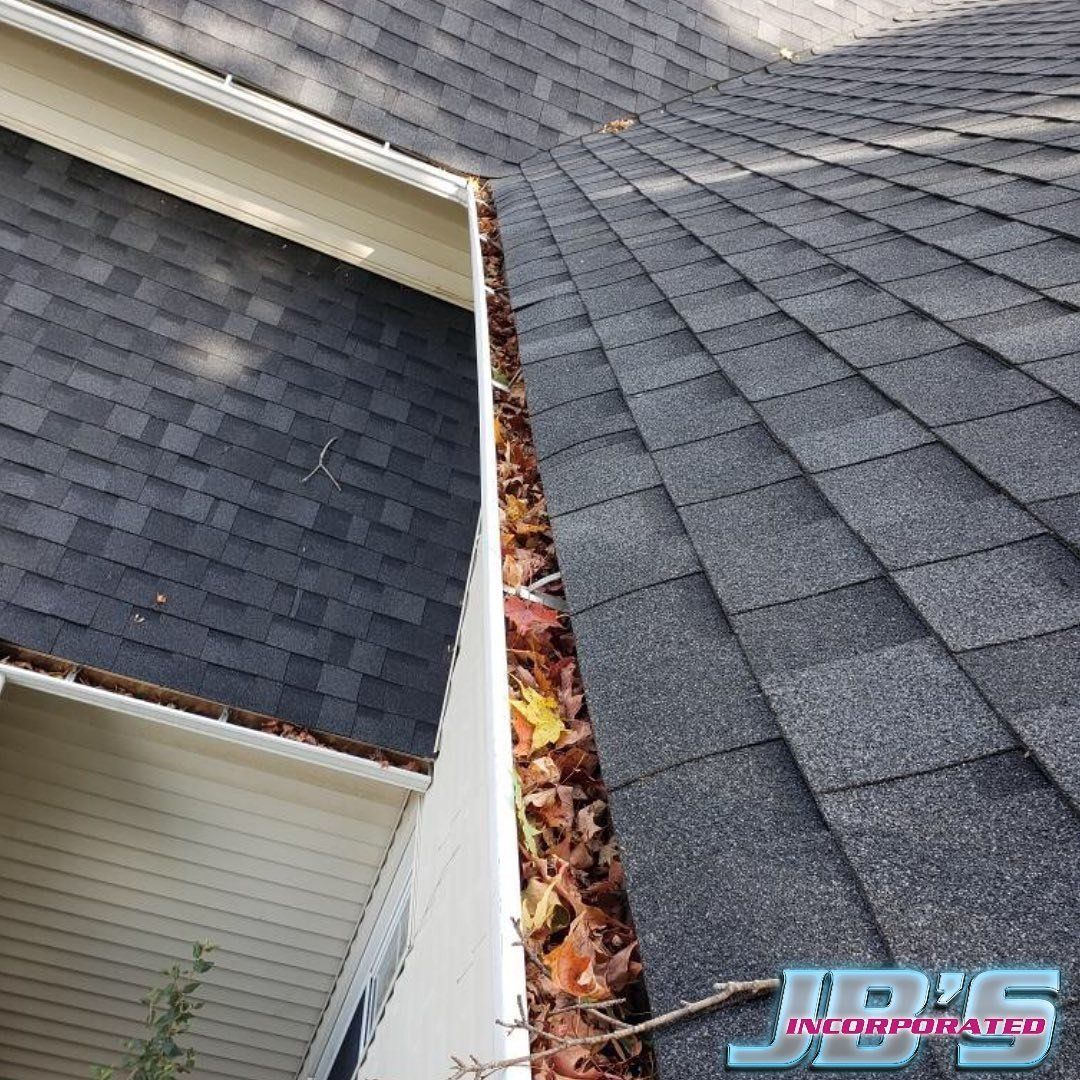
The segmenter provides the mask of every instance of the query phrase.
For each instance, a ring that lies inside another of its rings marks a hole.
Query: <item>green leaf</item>
[[[195,1067],[195,1053],[190,1047],[181,1047],[177,1040],[186,1034],[194,1014],[203,1004],[190,998],[202,983],[193,976],[206,974],[215,964],[204,956],[215,948],[211,942],[196,942],[192,948],[192,963],[187,969],[176,963],[162,972],[165,981],[150,990],[142,1000],[147,1009],[146,1025],[148,1038],[124,1040],[124,1056],[119,1068],[108,1066],[95,1066],[91,1073],[92,1080],[169,1080],[183,1073],[191,1073]]]

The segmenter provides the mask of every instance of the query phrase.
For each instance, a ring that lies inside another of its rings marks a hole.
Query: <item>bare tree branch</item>
[[[337,440],[337,436],[329,439],[321,450],[317,464],[307,475],[302,478],[301,483],[305,484],[320,471],[324,473],[330,480],[339,492],[342,490],[341,486],[325,464],[325,459],[328,452],[332,446]]]
[[[678,1008],[646,1021],[607,1032],[565,1041],[564,1045],[558,1045],[518,1057],[484,1063],[473,1057],[466,1061],[455,1057],[451,1059],[455,1069],[447,1080],[485,1080],[510,1067],[534,1063],[555,1056],[567,1048],[597,1046],[608,1042],[647,1034],[687,1019],[707,1013],[733,1003],[752,999],[774,991],[779,987],[779,980],[774,978],[744,981],[730,981],[717,985],[717,992],[702,1000],[685,1004]]]
[[[600,1002],[577,1002],[552,1010],[548,1015],[553,1016],[575,1011],[598,1011],[613,1008],[628,1003],[626,998],[619,997]]]

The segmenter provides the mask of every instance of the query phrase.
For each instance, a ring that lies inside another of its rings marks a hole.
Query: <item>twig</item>
[[[525,953],[526,959],[530,961],[542,972],[547,975],[548,971],[547,967],[531,945],[524,934],[520,918],[513,918],[511,921],[516,933],[518,939],[518,943]]]
[[[626,1003],[627,998],[613,998],[600,1002],[577,1002],[563,1006],[554,1010],[549,1013],[550,1016],[558,1015],[573,1011],[583,1011],[594,1010],[598,1011],[615,1007]]]
[[[330,471],[325,464],[325,458],[332,445],[338,440],[336,436],[329,439],[323,447],[319,455],[318,463],[307,475],[302,478],[301,483],[306,483],[321,470],[330,480],[339,492],[342,490],[340,484]]]
[[[565,1047],[573,1044],[570,1039],[557,1035],[524,1021],[515,1021],[511,1022],[496,1020],[496,1025],[507,1030],[523,1030],[538,1038],[542,1038],[559,1047]]]
[[[585,1014],[597,1020],[602,1021],[619,1030],[624,1030],[632,1026],[629,1023],[618,1018],[607,1014],[594,1007],[588,1007],[583,1010]]]
[[[547,1031],[534,1025],[529,1022],[524,1001],[519,995],[517,999],[518,1013],[518,1019],[511,1022],[500,1020],[495,1021],[496,1025],[507,1030],[523,1030],[538,1038],[543,1038],[547,1040],[553,1045],[564,1046],[570,1041],[566,1038]]]
[[[669,1012],[640,1023],[616,1030],[570,1040],[563,1046],[557,1046],[518,1057],[487,1063],[480,1062],[474,1057],[467,1062],[455,1057],[451,1059],[455,1069],[447,1080],[485,1080],[510,1067],[532,1063],[552,1057],[571,1047],[598,1046],[609,1042],[646,1034],[682,1021],[720,1008],[736,999],[748,1000],[773,991],[779,987],[779,980],[774,978],[744,981],[731,981],[720,984],[717,992],[702,1000],[686,1004]]]

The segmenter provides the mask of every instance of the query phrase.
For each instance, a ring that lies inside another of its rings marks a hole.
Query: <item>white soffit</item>
[[[159,722],[151,717],[60,696],[9,680],[0,695],[0,1076],[31,1080],[86,1079],[93,1064],[115,1062],[122,1039],[137,1033],[144,1009],[137,1003],[163,967],[188,955],[193,940],[209,938],[218,944],[217,965],[200,993],[206,1003],[194,1030],[202,1080],[294,1080],[406,805],[410,790],[300,757],[270,753],[258,745],[212,738],[201,730]]]
[[[155,50],[23,0],[0,0],[0,124],[97,164],[467,308],[472,304],[465,180],[390,151],[337,126]]]

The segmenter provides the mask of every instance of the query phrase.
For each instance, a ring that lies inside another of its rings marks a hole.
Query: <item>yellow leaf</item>
[[[556,880],[545,886],[543,882],[537,879],[533,879],[528,882],[522,897],[523,919],[523,929],[527,937],[542,927],[552,931],[568,925],[569,920],[568,913],[560,901],[556,888]]]
[[[520,781],[515,769],[513,775],[515,806],[519,829],[522,839],[528,851],[533,855],[539,854],[535,838],[540,834],[542,830],[534,826],[527,816]]]
[[[504,501],[506,520],[512,523],[521,521],[528,512],[528,504],[523,500],[511,494],[506,494]]]
[[[511,706],[532,728],[532,747],[534,751],[557,742],[565,730],[556,698],[541,694],[530,686],[521,686],[522,700],[511,701]]]

